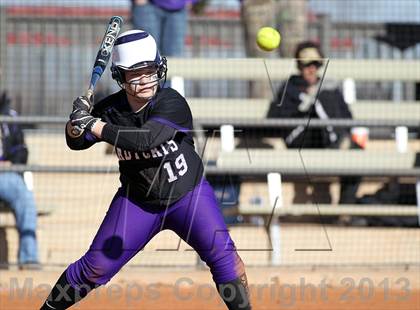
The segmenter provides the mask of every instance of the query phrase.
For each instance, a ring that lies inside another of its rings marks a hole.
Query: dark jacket
[[[23,132],[19,125],[15,124],[1,123],[0,127],[1,131],[0,152],[0,160],[6,161],[10,161],[14,164],[26,164],[28,157],[28,151],[24,141],[24,137]],[[17,112],[10,108],[10,100],[5,93],[0,95],[0,115],[17,116]]]
[[[324,81],[318,99],[314,105],[315,100],[306,93],[308,86],[307,82],[300,76],[294,75],[286,82],[282,84],[275,100],[271,102],[267,117],[270,118],[306,118],[310,115],[312,118],[325,119],[351,119],[352,115],[336,83],[332,82]],[[294,128],[289,128],[282,130],[281,135],[284,139],[288,148],[337,148],[344,136],[348,133],[347,129],[329,127],[325,128],[311,128],[306,130],[305,126],[301,126]]]

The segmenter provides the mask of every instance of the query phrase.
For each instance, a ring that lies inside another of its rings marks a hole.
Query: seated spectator
[[[337,84],[332,81],[323,81],[321,86],[321,80],[319,72],[324,62],[324,57],[318,45],[309,41],[298,44],[295,54],[299,74],[291,77],[281,85],[276,98],[271,103],[267,118],[306,118],[310,117],[321,119],[351,119],[352,115]],[[329,126],[322,128],[307,128],[303,125],[290,129],[286,129],[281,132],[287,148],[338,148],[344,137],[349,135],[348,129],[336,128]],[[330,183],[312,183],[312,189],[308,189],[309,184],[305,181],[295,184],[295,194],[294,203],[331,203],[331,197],[329,189]],[[340,203],[354,203],[359,181],[359,178],[350,177],[341,179],[341,192]]]
[[[20,269],[39,269],[38,250],[36,235],[36,229],[37,215],[33,193],[27,187],[21,174],[14,172],[6,172],[0,171],[0,200],[6,203],[13,211],[19,236],[18,263]],[[27,163],[28,153],[24,140],[23,132],[19,126],[15,124],[2,123],[0,130],[0,166],[8,166],[14,164],[23,164]],[[16,116],[18,114],[9,107],[10,100],[4,92],[0,98],[0,115]]]

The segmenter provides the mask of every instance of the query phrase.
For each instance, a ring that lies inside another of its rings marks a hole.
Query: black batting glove
[[[91,102],[87,96],[80,96],[76,98],[73,103],[73,108],[72,112],[74,112],[77,110],[81,110],[85,111],[90,112],[92,107],[92,103]]]
[[[74,111],[70,114],[70,118],[71,124],[72,126],[77,127],[83,130],[87,129],[85,130],[91,131],[95,123],[101,119],[97,118],[96,118],[92,116],[89,112],[84,110],[79,109]]]

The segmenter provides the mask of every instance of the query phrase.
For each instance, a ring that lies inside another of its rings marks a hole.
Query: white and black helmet
[[[160,55],[155,39],[147,32],[140,30],[131,30],[124,32],[117,37],[112,54],[112,63],[111,67],[112,77],[114,79],[120,84],[125,83],[125,76],[124,71],[136,70],[137,69],[149,67],[155,67],[157,70],[158,81],[165,78],[166,80],[167,65],[166,58]]]

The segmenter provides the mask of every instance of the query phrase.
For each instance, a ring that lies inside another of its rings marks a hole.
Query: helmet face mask
[[[148,67],[144,67],[128,70],[124,70],[124,74],[125,84],[134,85],[146,86],[146,84],[149,88],[151,85],[149,84],[155,84],[152,86],[157,85],[160,79],[158,76],[158,70],[159,69],[154,66],[146,66]]]
[[[159,80],[157,76],[157,70],[150,68],[150,70],[139,70],[127,71],[125,72],[126,76],[126,83],[134,85],[145,85],[151,83],[157,82]],[[129,79],[127,75],[131,77]]]
[[[165,57],[160,56],[156,43],[153,37],[145,31],[139,30],[130,30],[119,35],[117,39],[113,50],[111,71],[113,80],[116,80],[121,88],[125,89],[124,84],[127,84],[126,75],[129,72],[150,68],[156,70],[155,79],[145,83],[140,83],[134,82],[134,84],[141,85],[156,83],[160,87],[166,82],[167,62]]]

